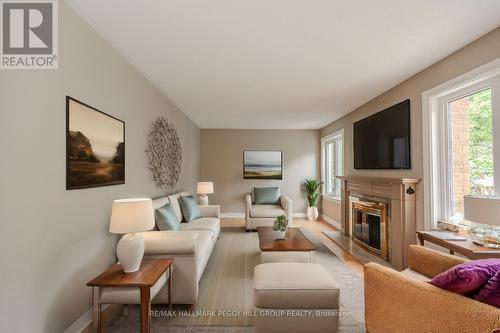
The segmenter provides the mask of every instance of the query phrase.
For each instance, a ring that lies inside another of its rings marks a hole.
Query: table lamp
[[[202,205],[208,205],[209,203],[207,194],[211,194],[214,193],[213,187],[213,183],[211,182],[198,182],[197,187],[197,193],[200,194],[199,199],[199,204]]]
[[[121,199],[113,201],[110,225],[109,229],[110,233],[120,234],[124,234],[119,241],[116,248],[118,260],[119,260],[125,273],[130,273],[138,271],[143,257],[145,248],[144,239],[138,232],[146,231],[153,229],[155,224],[153,204],[151,199],[147,198],[133,198],[131,199]]]
[[[496,195],[468,195],[464,197],[464,216],[466,220],[477,223],[483,224],[483,225],[472,227],[469,232],[474,242],[483,246],[495,248],[500,248],[500,196]]]

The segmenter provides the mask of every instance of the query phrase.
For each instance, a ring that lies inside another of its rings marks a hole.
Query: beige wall
[[[319,168],[319,130],[247,130],[201,129],[201,146],[200,171],[201,179],[214,182],[215,192],[210,198],[211,202],[221,204],[221,211],[225,213],[243,213],[245,208],[244,203],[244,193],[248,192],[252,187],[267,186],[280,186],[282,194],[290,196],[293,201],[293,212],[298,213],[305,213],[307,209],[305,197],[301,190],[301,186],[306,178],[320,179]],[[243,179],[243,153],[244,149],[275,149],[283,151],[283,180],[253,180]]]
[[[329,218],[334,220],[335,221],[340,225],[341,221],[341,207],[339,203],[322,197],[321,202],[321,214],[322,214]]]
[[[423,174],[422,154],[422,92],[427,90],[493,60],[500,57],[500,27],[437,63],[424,70],[381,95],[327,126],[321,130],[321,136],[327,135],[339,129],[344,128],[345,138],[344,142],[345,146],[346,175],[356,175],[390,177],[413,177],[422,178]],[[411,157],[412,169],[404,171],[384,170],[353,170],[353,122],[361,119],[408,98],[411,100]],[[417,211],[417,229],[423,228],[423,187],[420,183]]]
[[[139,196],[156,196],[165,192],[154,187],[146,165],[145,148],[147,136],[155,117],[163,115],[173,121],[179,133],[183,151],[183,166],[178,188],[194,190],[199,170],[199,129],[142,76],[135,70],[90,27],[61,0],[59,6],[60,25],[59,32],[60,57],[59,70],[0,70],[0,145],[2,156],[0,179],[0,263],[1,269],[0,332],[61,332],[90,308],[90,289],[85,284],[114,261],[117,237],[107,232],[112,199]],[[70,191],[65,190],[65,95],[74,97],[126,122],[126,184],[122,185]]]

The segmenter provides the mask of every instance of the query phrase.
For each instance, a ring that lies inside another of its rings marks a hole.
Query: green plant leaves
[[[311,179],[306,179],[304,185],[303,184],[303,189],[306,194],[307,199],[310,207],[316,207],[317,205],[317,201],[318,201],[321,194],[320,192],[320,188],[323,183],[322,181]]]

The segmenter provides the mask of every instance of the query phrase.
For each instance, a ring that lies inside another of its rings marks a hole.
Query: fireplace
[[[388,257],[387,216],[387,204],[383,202],[371,201],[356,198],[356,201],[352,201],[352,213],[350,222],[351,226],[351,239],[371,253],[376,255],[387,261]]]
[[[358,245],[373,254],[385,259],[397,270],[404,270],[407,266],[406,260],[409,244],[416,244],[416,214],[419,178],[388,178],[353,176],[341,176],[342,183],[341,196],[341,227],[343,235],[350,238],[354,244]],[[356,203],[356,218],[359,219],[356,228],[357,235],[354,237],[353,214],[353,203]],[[377,230],[379,226],[379,235],[380,243],[377,247]]]

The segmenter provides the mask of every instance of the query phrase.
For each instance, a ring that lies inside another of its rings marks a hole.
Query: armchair
[[[456,265],[467,261],[467,259],[443,253],[420,246],[411,245],[408,252],[408,264],[409,268],[401,272],[373,263],[365,264],[364,271],[365,293],[365,314],[366,330],[371,333],[386,332],[424,333],[445,332],[463,333],[478,332],[490,333],[495,329],[500,328],[500,309],[474,300],[470,298],[444,290],[428,283],[436,275]]]
[[[248,231],[257,229],[260,226],[272,226],[277,216],[284,215],[288,218],[289,226],[292,224],[293,215],[292,206],[292,200],[287,196],[281,195],[277,205],[264,205],[256,204],[252,193],[245,193],[245,206],[246,204],[245,214],[246,230]]]

